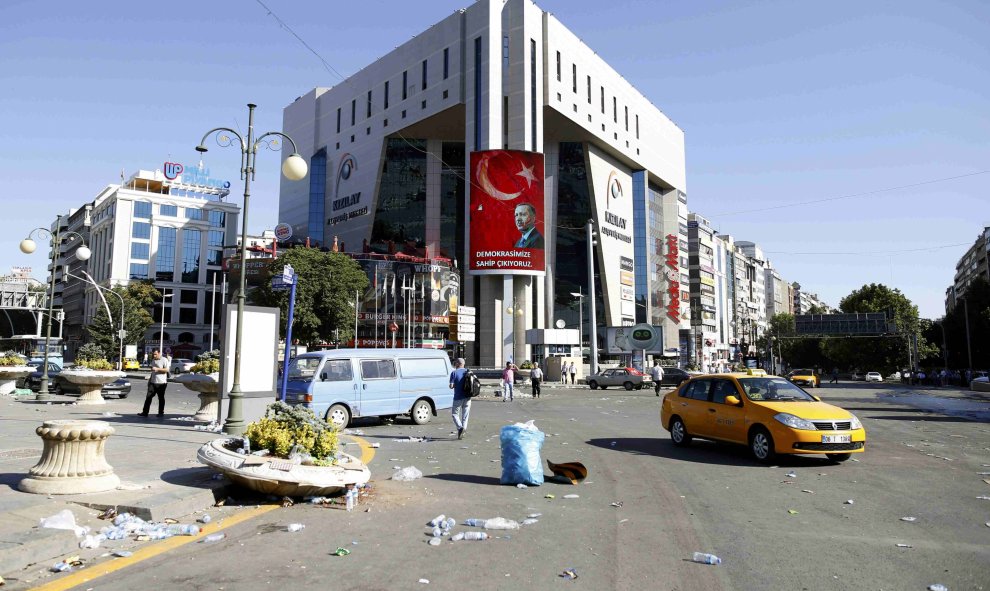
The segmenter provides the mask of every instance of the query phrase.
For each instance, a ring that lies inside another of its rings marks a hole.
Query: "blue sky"
[[[990,173],[990,147],[990,5],[984,1],[692,2],[545,0],[536,4],[553,13],[686,132],[688,206],[723,232],[759,243],[785,278],[819,294],[832,305],[861,285],[876,281],[902,290],[928,318],[943,315],[944,290],[952,281],[955,264],[990,219]],[[0,5],[3,92],[0,101],[4,141],[0,143],[0,202],[4,211],[0,255],[0,274],[15,265],[34,267],[39,278],[46,264],[41,249],[31,256],[21,254],[16,245],[31,228],[49,225],[56,215],[89,200],[124,172],[160,167],[165,160],[196,162],[194,147],[206,130],[220,125],[245,128],[248,101],[257,103],[256,130],[279,130],[282,108],[315,86],[331,86],[340,80],[253,0],[157,3],[112,1],[38,3],[8,0]],[[350,75],[469,2],[464,0],[338,2],[265,0],[265,4],[341,74]],[[260,155],[249,218],[252,232],[277,224],[278,155]],[[216,148],[206,156],[213,175],[237,182],[238,151]]]

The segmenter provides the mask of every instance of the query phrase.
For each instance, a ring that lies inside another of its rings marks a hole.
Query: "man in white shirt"
[[[660,389],[663,376],[663,371],[660,366],[658,361],[655,361],[653,366],[650,370],[651,377],[654,383],[654,387],[656,396],[659,396]]]
[[[533,398],[539,398],[541,393],[541,384],[544,375],[542,370],[540,368],[538,362],[535,362],[531,374],[532,394]]]

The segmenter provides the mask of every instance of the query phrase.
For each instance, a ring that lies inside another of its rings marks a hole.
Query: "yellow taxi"
[[[820,386],[820,376],[812,369],[794,369],[786,375],[787,379],[796,384],[816,388]]]
[[[771,462],[776,454],[824,454],[832,461],[841,462],[850,458],[851,454],[865,451],[866,431],[857,416],[843,409],[823,402],[782,377],[768,375],[761,370],[749,370],[745,373],[714,374],[694,377],[664,397],[660,416],[662,426],[669,431],[673,444],[681,446],[688,445],[694,437],[748,445],[753,456],[761,462]]]
[[[123,369],[126,370],[136,370],[140,369],[140,365],[137,359],[129,358],[124,358]]]

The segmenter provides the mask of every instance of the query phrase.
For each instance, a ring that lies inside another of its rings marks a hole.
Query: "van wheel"
[[[420,399],[413,406],[410,413],[411,418],[414,424],[419,425],[424,425],[428,423],[432,415],[432,407],[428,401]]]
[[[338,404],[333,404],[328,410],[326,416],[326,420],[337,428],[340,429],[346,428],[350,420],[350,412],[344,405]]]
[[[628,381],[623,384],[624,388],[628,391],[632,391],[634,387],[633,383]]]
[[[589,382],[589,388],[592,390],[596,390],[598,387],[598,383],[595,381],[593,380]]]

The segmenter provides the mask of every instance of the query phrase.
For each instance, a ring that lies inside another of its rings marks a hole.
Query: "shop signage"
[[[671,234],[666,235],[667,249],[665,262],[668,269],[666,274],[668,284],[667,291],[668,295],[667,312],[667,317],[676,323],[680,323],[680,284],[678,279],[679,271],[678,259],[679,255],[678,236]]]

